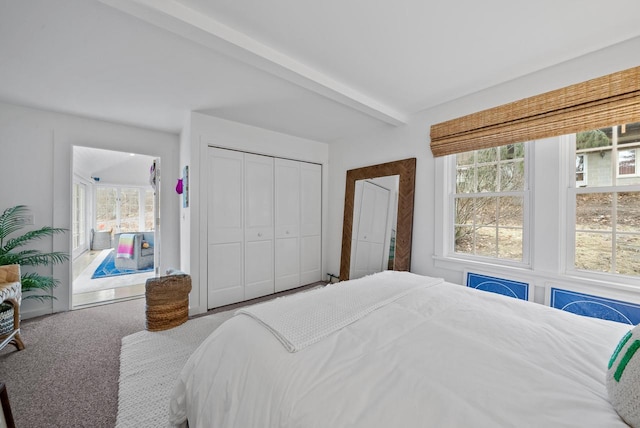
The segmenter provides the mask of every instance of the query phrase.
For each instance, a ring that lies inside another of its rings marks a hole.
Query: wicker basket
[[[0,336],[4,336],[12,332],[14,328],[14,309],[13,305],[6,303],[0,303]]]
[[[145,287],[146,311],[146,329],[150,331],[159,331],[169,329],[182,324],[188,320],[189,293],[192,287],[190,275],[182,274],[147,279]]]

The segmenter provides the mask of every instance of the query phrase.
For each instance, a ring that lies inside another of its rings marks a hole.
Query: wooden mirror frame
[[[351,251],[355,186],[356,180],[369,179],[388,176],[399,175],[398,207],[396,233],[394,264],[394,270],[401,271],[410,271],[412,235],[415,182],[416,157],[397,161],[348,170],[346,180],[341,260],[340,269],[340,281],[348,280],[350,273]]]

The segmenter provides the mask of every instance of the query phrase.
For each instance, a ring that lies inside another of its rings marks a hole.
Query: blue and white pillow
[[[627,424],[634,428],[640,428],[640,324],[631,330],[621,339],[614,352],[609,362],[606,380],[606,385],[610,401],[617,412]]]

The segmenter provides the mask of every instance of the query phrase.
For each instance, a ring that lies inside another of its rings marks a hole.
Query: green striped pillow
[[[609,362],[606,380],[606,385],[610,401],[617,412],[624,420],[628,424],[634,428],[640,428],[640,324],[626,334],[620,341],[614,351]]]

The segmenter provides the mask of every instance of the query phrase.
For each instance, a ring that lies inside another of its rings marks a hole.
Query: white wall
[[[178,136],[169,134],[101,121],[0,103],[0,149],[2,164],[0,171],[0,210],[19,204],[28,205],[35,217],[35,227],[50,226],[71,229],[72,146],[76,145],[122,151],[130,151],[142,154],[161,157],[164,169],[163,176],[168,178],[169,184],[178,173]],[[162,268],[176,266],[179,260],[178,219],[178,197],[170,184],[161,189],[162,243]],[[38,272],[53,276],[62,283],[54,290],[55,301],[42,304],[31,300],[23,303],[22,312],[24,318],[70,309],[70,262],[60,265],[39,268]],[[55,250],[71,253],[71,234],[67,233],[37,243],[37,248],[47,251]]]
[[[429,147],[430,125],[482,110],[639,65],[637,53],[640,49],[640,37],[632,40],[559,65],[500,85],[422,112],[412,117],[407,125],[399,127],[384,127],[372,133],[355,138],[332,143],[330,147],[330,158],[329,190],[330,198],[327,272],[339,272],[346,170],[354,168],[413,157],[417,157],[416,185],[411,272],[443,277],[452,282],[462,283],[464,265],[452,266],[446,269],[437,268],[434,262],[436,219],[435,213],[437,209],[435,181],[436,164]],[[544,165],[538,165],[537,168],[552,168],[560,162],[553,157]],[[538,254],[538,260],[558,256],[557,248],[552,252]],[[537,201],[536,211],[545,212],[544,201]],[[549,180],[549,175],[539,174],[542,180]],[[550,267],[558,261],[546,260]],[[545,148],[547,153],[555,153]]]
[[[254,153],[322,164],[323,168],[323,257],[323,278],[326,272],[325,265],[327,256],[325,249],[327,222],[327,182],[328,144],[291,136],[193,112],[188,130],[184,130],[185,137],[181,139],[181,153],[184,157],[182,161],[189,165],[190,171],[191,202],[189,208],[183,211],[183,228],[189,227],[189,236],[183,238],[181,252],[182,260],[189,260],[189,266],[182,269],[191,274],[193,287],[190,296],[190,314],[205,313],[207,304],[207,251],[206,186],[206,171],[202,169],[201,159],[206,159],[207,147],[212,146],[232,149]]]

